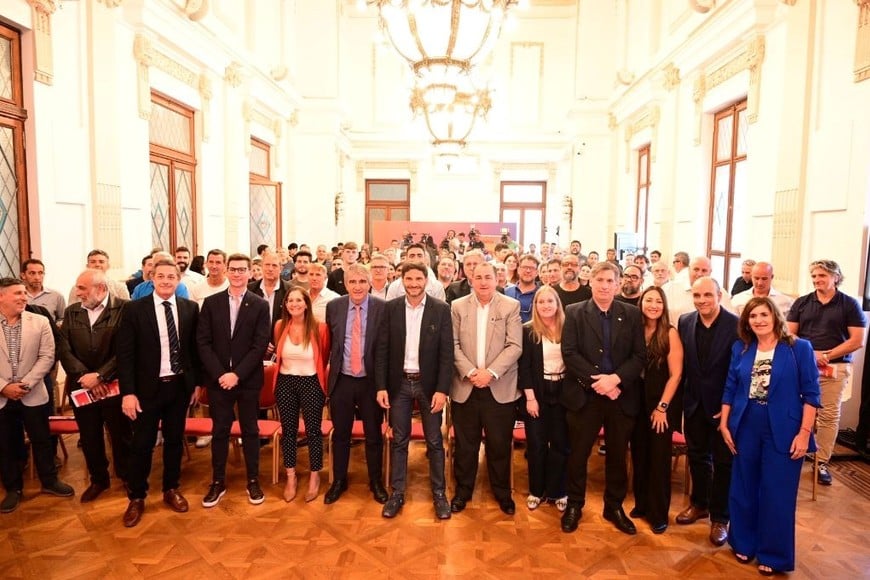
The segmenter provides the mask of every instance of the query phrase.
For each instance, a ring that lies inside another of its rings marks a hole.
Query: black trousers
[[[178,488],[180,484],[181,466],[185,420],[190,397],[186,392],[183,379],[178,377],[170,382],[160,384],[160,392],[155,403],[148,405],[148,409],[140,413],[132,424],[133,435],[128,466],[128,499],[144,499],[148,492],[153,452],[159,427],[162,431],[164,439],[163,448],[163,471],[162,492]]]
[[[692,491],[690,499],[692,505],[702,509],[709,509],[712,522],[726,523],[729,521],[729,506],[728,502],[732,463],[732,456],[717,428],[719,423],[710,422],[700,404],[692,415],[685,417],[684,424],[690,471],[692,479]]]
[[[473,388],[467,400],[463,403],[451,402],[452,417],[455,439],[454,472],[456,483],[456,496],[469,501],[473,495],[479,460],[479,451],[483,432],[487,469],[493,494],[498,502],[511,499],[510,474],[513,428],[516,417],[516,406],[514,402],[502,404],[495,400],[489,388]]]
[[[110,482],[104,435],[104,426],[108,431],[111,443],[115,475],[125,482],[128,478],[128,461],[132,439],[132,427],[130,421],[121,411],[121,396],[114,396],[80,407],[73,406],[73,412],[79,429],[81,445],[90,477],[92,483],[108,487]]]
[[[524,421],[528,444],[527,453],[529,480],[529,491],[531,495],[556,499],[565,497],[566,477],[566,467],[569,450],[565,407],[558,403],[549,403],[539,399],[539,418],[532,418],[526,413],[521,413],[521,417]]]
[[[663,433],[658,433],[653,429],[648,413],[637,419],[631,440],[631,455],[633,471],[633,490],[635,498],[635,508],[646,516],[647,521],[654,525],[667,523],[671,497],[671,471],[673,427],[669,424]]]
[[[620,508],[627,493],[628,482],[626,457],[629,441],[636,418],[625,415],[618,402],[591,392],[587,403],[577,411],[567,410],[570,451],[568,462],[568,497],[570,502],[585,506],[588,459],[601,427],[604,426],[604,438],[607,449],[605,460],[605,477],[604,510],[610,511]]]
[[[31,407],[25,406],[21,401],[7,400],[6,404],[0,411],[0,478],[7,491],[21,491],[23,487],[23,464],[17,452],[20,435],[20,427],[22,423],[31,442],[36,469],[43,487],[55,482],[57,478],[57,469],[55,465],[48,420],[49,408],[50,403]]]
[[[375,387],[371,378],[367,377],[357,378],[339,373],[336,383],[330,396],[330,412],[333,423],[333,467],[335,480],[347,479],[350,451],[350,442],[355,412],[357,411],[363,423],[367,468],[369,481],[383,481],[383,438],[382,427],[384,419],[383,409],[377,404]]]
[[[258,418],[260,388],[249,388],[238,385],[232,389],[208,387],[209,411],[213,422],[212,441],[212,465],[214,481],[225,481],[231,427],[235,418],[235,406],[238,405],[238,413],[242,436],[242,445],[246,468],[247,480],[259,478],[259,456],[260,452]]]

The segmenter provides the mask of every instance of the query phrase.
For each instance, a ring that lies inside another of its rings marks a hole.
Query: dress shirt
[[[19,370],[22,328],[21,318],[14,324],[10,325],[5,317],[0,317],[0,324],[2,324],[2,328],[5,340],[8,359],[11,371],[11,378],[10,382],[16,382],[20,379]]]
[[[478,302],[477,315],[476,344],[476,358],[477,368],[486,368],[486,339],[488,332],[489,316],[491,301],[484,305]]]
[[[109,295],[108,292],[101,302],[92,308],[88,308],[82,304],[82,308],[87,312],[88,317],[90,326],[93,327],[95,323],[106,307],[108,302],[108,297]]]
[[[410,305],[406,299],[405,303],[406,335],[404,354],[404,362],[403,371],[411,373],[417,373],[420,371],[419,358],[419,348],[422,318],[424,309],[426,302],[426,294],[425,294],[421,303],[415,307]]]
[[[325,322],[325,312],[326,304],[332,300],[341,296],[335,292],[324,287],[317,296],[318,297],[312,299],[312,312],[319,323],[320,322]]]
[[[281,284],[280,277],[277,281],[273,289],[269,292],[266,285],[265,280],[261,280],[260,287],[263,294],[264,299],[268,302],[269,306],[269,311],[270,313],[274,312],[274,302],[276,291],[280,288]]]
[[[369,300],[367,295],[360,305],[359,315],[361,318],[361,329],[360,344],[362,360],[362,370],[358,375],[353,373],[351,369],[351,345],[354,319],[357,315],[356,306],[352,300],[348,299],[348,306],[343,353],[342,368],[341,373],[349,376],[362,377],[366,376],[365,362],[366,328]]]
[[[27,291],[28,300],[28,304],[41,306],[47,309],[54,319],[57,324],[61,324],[66,306],[65,300],[61,294],[54,290],[43,288],[39,293],[32,295]]]
[[[611,355],[612,333],[612,316],[610,310],[606,311],[599,310],[600,320],[603,338],[602,343],[602,356],[599,369],[600,373],[605,374],[610,374],[614,372],[615,368]]]
[[[427,267],[427,281],[425,289],[425,293],[442,301],[446,300],[445,290],[443,286],[438,280],[431,268]],[[405,291],[404,286],[399,279],[394,283],[390,283],[387,289],[386,300],[391,300],[400,296],[405,296]]]
[[[170,304],[176,328],[177,333],[180,339],[181,334],[180,323],[175,294],[166,300],[153,293],[152,295],[154,303],[159,334],[160,350],[161,351],[159,377],[170,376],[174,374],[171,367],[169,336],[165,313],[164,301],[168,301]]]

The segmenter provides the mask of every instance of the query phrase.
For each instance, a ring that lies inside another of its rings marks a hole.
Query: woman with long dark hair
[[[729,496],[730,526],[728,539],[737,560],[745,564],[757,557],[759,573],[768,576],[778,572],[795,570],[795,518],[797,493],[804,456],[816,449],[812,431],[817,409],[820,405],[819,375],[812,343],[789,334],[781,311],[769,297],[752,297],[743,309],[738,324],[738,340],[734,345],[722,403],[720,431],[726,444],[734,456]]]
[[[321,430],[322,413],[325,401],[327,373],[326,369],[330,350],[330,338],[326,323],[316,321],[309,293],[299,286],[290,288],[284,299],[282,317],[275,325],[274,334],[275,353],[278,371],[276,375],[275,396],[282,425],[281,445],[287,481],[283,497],[288,503],[295,498],[297,486],[296,462],[297,438],[300,409],[303,415],[308,442],[310,469],[309,487],[305,497],[306,502],[313,501],[319,493],[320,481],[319,472],[323,467],[323,454]]]
[[[643,291],[639,300],[647,349],[647,360],[643,376],[644,406],[640,415],[637,419],[631,441],[631,451],[635,508],[629,513],[632,518],[646,518],[655,534],[662,534],[667,528],[671,494],[671,455],[673,431],[681,428],[680,422],[682,413],[681,396],[678,392],[683,366],[683,349],[677,330],[669,324],[669,317],[665,293],[658,287],[653,286]]]

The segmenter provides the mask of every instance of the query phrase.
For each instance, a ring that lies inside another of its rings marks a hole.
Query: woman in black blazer
[[[554,501],[560,512],[567,508],[566,479],[566,468],[568,449],[568,438],[565,409],[559,402],[565,369],[561,351],[561,337],[565,316],[558,293],[551,286],[542,286],[534,296],[532,311],[532,320],[524,325],[523,342],[523,351],[519,361],[519,386],[525,395],[524,404],[519,412],[525,423],[528,445],[527,454],[530,490],[526,506],[532,511],[548,498]]]

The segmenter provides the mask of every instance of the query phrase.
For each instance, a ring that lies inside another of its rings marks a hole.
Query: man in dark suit
[[[428,451],[430,480],[436,515],[440,519],[450,519],[451,511],[445,493],[445,459],[441,429],[442,415],[452,379],[453,341],[450,307],[444,302],[426,294],[427,270],[423,264],[407,262],[403,270],[402,281],[406,295],[387,302],[384,331],[378,338],[376,358],[376,379],[378,403],[385,409],[391,409],[390,420],[393,431],[391,450],[391,496],[384,506],[382,515],[387,518],[395,517],[404,503],[411,418],[415,401],[419,409]]]
[[[195,342],[199,309],[195,302],[174,296],[180,277],[179,268],[170,260],[157,262],[153,275],[155,290],[151,296],[130,303],[124,308],[118,333],[117,344],[118,375],[123,413],[133,421],[133,434],[128,469],[128,492],[129,504],[123,518],[126,528],[138,525],[144,511],[153,451],[159,426],[163,434],[163,501],[177,512],[188,512],[188,502],[179,491],[185,419],[187,408],[195,399],[199,365]]]
[[[691,288],[695,311],[680,316],[678,329],[684,350],[684,360],[682,380],[684,395],[684,431],[687,443],[689,466],[692,478],[692,489],[689,507],[676,516],[676,523],[686,525],[709,516],[711,520],[710,542],[719,547],[727,541],[727,528],[729,520],[729,492],[732,456],[718,429],[723,394],[731,357],[731,348],[737,337],[737,317],[720,306],[721,291],[718,282],[707,276],[696,279]]]
[[[271,315],[271,329],[282,316],[283,304],[289,285],[280,278],[281,266],[277,253],[267,252],[263,255],[262,262],[263,279],[259,281],[251,281],[247,287],[249,291],[267,301]]]
[[[331,336],[331,346],[328,385],[328,393],[333,424],[333,459],[334,481],[324,498],[326,504],[334,503],[348,487],[347,477],[351,434],[355,412],[359,412],[364,428],[366,457],[370,488],[376,501],[383,504],[388,498],[382,479],[383,436],[382,432],[383,412],[376,402],[375,373],[375,345],[383,330],[385,301],[369,294],[370,276],[367,268],[358,264],[345,265],[344,285],[349,293],[331,301],[326,305],[326,320]]]
[[[463,257],[462,268],[464,274],[464,278],[450,284],[445,291],[446,300],[448,304],[459,298],[469,295],[471,291],[470,281],[476,266],[485,262],[483,253],[479,250],[468,250]]]
[[[588,456],[602,426],[607,450],[605,470],[604,517],[624,533],[635,534],[637,529],[621,508],[628,486],[626,454],[635,419],[641,409],[642,393],[639,378],[645,364],[646,350],[640,312],[635,306],[613,300],[619,287],[619,269],[611,262],[600,262],[592,269],[590,283],[593,298],[567,307],[562,339],[562,352],[568,375],[561,397],[562,404],[566,407],[570,446],[568,465],[568,506],[561,520],[562,531],[573,532],[577,528],[585,501]]]
[[[258,481],[259,473],[259,432],[257,419],[260,392],[264,380],[263,358],[270,341],[271,329],[269,307],[265,300],[246,290],[251,274],[251,259],[243,254],[231,254],[227,261],[228,289],[206,298],[201,309],[197,334],[197,344],[204,371],[203,385],[207,387],[213,428],[212,433],[212,482],[201,504],[208,508],[216,506],[226,491],[225,478],[230,432],[234,418],[234,408],[237,404],[247,476],[247,491],[250,503],[257,505],[263,503],[264,495]]]
[[[69,305],[64,314],[64,322],[60,330],[61,338],[58,342],[58,357],[66,372],[66,393],[81,389],[86,389],[95,400],[89,404],[81,406],[73,405],[73,411],[79,429],[81,445],[91,481],[90,485],[80,498],[82,503],[92,502],[109,487],[110,481],[105,445],[104,428],[109,432],[115,473],[121,480],[126,481],[132,434],[130,422],[121,412],[121,396],[107,396],[112,383],[116,381],[117,373],[116,338],[123,309],[128,301],[109,295],[104,272],[92,268],[80,274],[76,281],[75,292],[80,302]]]

